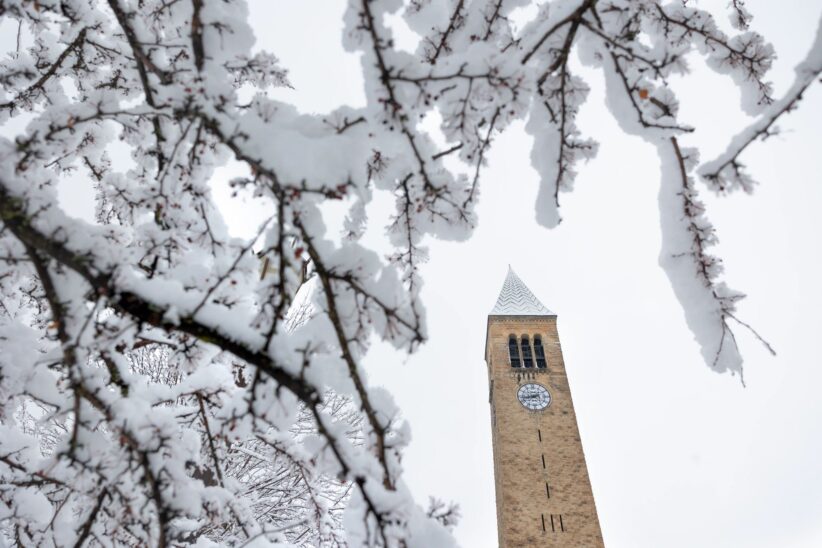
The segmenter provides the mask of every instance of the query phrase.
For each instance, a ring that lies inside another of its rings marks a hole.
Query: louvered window
[[[544,349],[542,343],[540,335],[535,335],[534,340],[534,349],[537,367],[543,369],[547,367]]]
[[[522,356],[524,367],[529,368],[533,367],[533,361],[530,343],[527,335],[523,335],[521,341],[521,348]]]
[[[511,366],[517,368],[521,366],[519,351],[515,335],[510,335],[509,338],[508,349],[509,347],[509,358]]]

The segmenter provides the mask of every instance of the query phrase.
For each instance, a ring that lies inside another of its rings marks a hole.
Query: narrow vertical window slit
[[[509,359],[511,367],[519,368],[521,364],[519,352],[519,348],[517,344],[516,336],[512,334],[509,337],[508,347],[509,351]]]
[[[544,349],[543,344],[542,346],[541,336],[535,334],[534,339],[534,350],[536,361],[537,368],[541,369],[545,369],[547,365]]]

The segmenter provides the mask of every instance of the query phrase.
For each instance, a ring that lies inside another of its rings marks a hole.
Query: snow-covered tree
[[[536,215],[546,227],[559,224],[559,193],[570,190],[581,160],[592,159],[599,145],[574,124],[589,88],[572,70],[571,55],[604,72],[609,107],[626,133],[642,136],[660,151],[663,263],[710,368],[740,373],[742,360],[731,328],[751,328],[737,316],[736,304],[743,295],[724,285],[720,260],[709,252],[716,238],[699,197],[695,173],[715,192],[752,191],[755,186],[742,161],[748,144],[769,135],[822,72],[822,32],[797,70],[796,82],[783,98],[775,98],[766,77],[775,53],[765,39],[747,28],[752,18],[740,0],[728,4],[734,32],[723,31],[716,15],[677,0],[558,0],[543,3],[530,22],[516,29],[509,16],[530,0],[348,0],[343,45],[361,54],[368,105],[309,116],[267,96],[267,89],[288,85],[287,72],[272,53],[255,52],[245,0],[0,0],[3,30],[16,29],[18,45],[0,61],[0,122],[6,126],[0,147],[0,539],[25,545],[148,545],[276,543],[447,547],[457,510],[435,500],[427,512],[415,504],[403,482],[401,456],[410,434],[388,392],[368,386],[360,362],[373,335],[411,352],[428,337],[420,294],[424,236],[460,240],[471,235],[482,167],[495,135],[523,117],[534,142],[532,160],[542,179]],[[698,166],[697,151],[679,144],[691,128],[681,119],[669,76],[685,73],[697,54],[740,87],[744,111],[757,117],[719,159]],[[231,160],[245,166],[248,175],[231,182],[272,205],[254,238],[230,238],[212,195],[216,169]],[[368,221],[365,208],[376,192],[392,192],[396,207],[386,233],[394,250],[386,259],[359,243]],[[81,176],[96,187],[96,223],[70,217],[57,199],[57,190]],[[397,50],[387,16],[399,13],[420,37],[415,53]],[[331,200],[351,207],[344,226],[325,227],[323,211]],[[311,315],[294,302],[306,279],[313,285]],[[435,111],[442,121],[436,129],[422,122]],[[446,169],[455,156],[465,169]]]

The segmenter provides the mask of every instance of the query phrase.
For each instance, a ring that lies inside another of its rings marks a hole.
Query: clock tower
[[[485,357],[488,370],[493,442],[499,548],[552,547],[598,548],[604,546],[560,346],[555,315],[540,302],[510,268],[495,306],[488,317]]]

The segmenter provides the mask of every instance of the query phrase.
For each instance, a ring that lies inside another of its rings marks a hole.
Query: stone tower
[[[495,306],[488,317],[485,357],[488,369],[493,441],[497,517],[500,548],[542,547],[598,548],[604,546],[559,341],[555,315],[540,302],[510,268]]]

